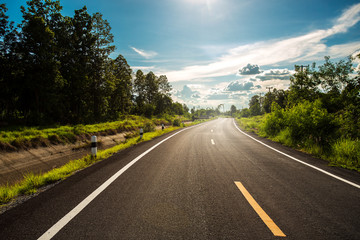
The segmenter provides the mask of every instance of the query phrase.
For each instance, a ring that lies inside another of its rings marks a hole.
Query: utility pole
[[[266,89],[269,89],[269,94],[270,92],[270,90],[274,88],[272,87],[266,87]]]
[[[295,65],[295,70],[297,71],[301,70],[299,71],[303,72],[309,69],[309,65]]]
[[[261,110],[261,94],[263,93],[260,93],[259,103],[260,107],[260,112]]]

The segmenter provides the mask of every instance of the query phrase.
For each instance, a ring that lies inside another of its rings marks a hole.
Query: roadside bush
[[[144,126],[144,130],[145,134],[147,132],[151,132],[155,131],[155,127],[157,127],[151,122],[146,122]]]
[[[297,105],[290,109],[286,113],[286,124],[289,129],[292,141],[299,143],[300,145],[304,145],[306,143],[312,142],[316,144],[324,145],[328,143],[328,141],[335,132],[336,128],[335,124],[331,115],[327,111],[326,109],[322,108],[320,100],[314,102],[310,102],[306,101]]]
[[[355,168],[359,169],[360,167],[360,143],[358,139],[357,140],[345,139],[339,139],[332,147],[332,155],[331,162],[335,165],[339,165],[346,166],[349,168]]]
[[[262,135],[273,137],[279,134],[279,132],[285,128],[286,126],[285,112],[284,111],[276,102],[273,102],[271,108],[271,113],[267,114],[261,125],[260,130]]]
[[[173,122],[173,126],[175,126],[179,127],[181,123],[180,119],[175,119]]]

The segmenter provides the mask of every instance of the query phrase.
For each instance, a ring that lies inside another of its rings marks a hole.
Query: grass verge
[[[283,128],[280,132],[273,136],[268,136],[262,128],[264,125],[264,121],[266,121],[266,115],[261,115],[263,116],[259,116],[248,118],[244,118],[236,119],[239,126],[246,131],[253,132],[262,137],[265,137],[275,142],[278,142],[286,146],[305,152],[314,156],[322,159],[328,161],[330,166],[335,166],[357,171],[360,172],[360,142],[357,138],[356,140],[350,139],[339,139],[335,142],[331,143],[327,147],[321,146],[315,143],[310,139],[300,144],[292,139],[291,135],[288,128]]]
[[[89,155],[77,160],[73,160],[69,162],[61,167],[54,169],[42,174],[36,174],[30,173],[24,176],[24,179],[18,183],[11,185],[0,186],[0,206],[6,204],[10,202],[17,197],[21,195],[27,195],[35,193],[39,190],[38,189],[49,184],[62,180],[70,176],[75,172],[85,168],[97,162],[107,158],[120,151],[141,142],[148,141],[167,133],[178,129],[184,127],[195,125],[206,121],[204,120],[198,121],[187,124],[180,124],[183,126],[177,127],[168,127],[163,130],[156,130],[158,131],[144,133],[143,138],[135,137],[127,139],[125,142],[108,149],[101,151],[99,151],[96,157]]]
[[[163,118],[155,118],[149,119],[139,116],[135,116],[129,115],[118,121],[86,125],[79,124],[74,126],[37,127],[15,127],[0,130],[0,151],[15,151],[21,149],[35,148],[39,146],[49,146],[50,144],[69,143],[69,142],[73,143],[79,140],[89,139],[91,135],[113,135],[121,132],[137,130],[139,127],[143,127],[147,125],[159,125],[163,124],[169,127],[175,120],[180,121],[186,120],[182,117],[176,116],[166,116]]]

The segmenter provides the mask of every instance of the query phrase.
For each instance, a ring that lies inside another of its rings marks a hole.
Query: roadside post
[[[162,122],[162,130],[164,130],[164,124]]]
[[[143,135],[143,128],[140,128],[140,139],[142,139]]]
[[[96,136],[92,136],[91,139],[91,152],[92,156],[95,156],[96,158],[97,152],[97,138]]]

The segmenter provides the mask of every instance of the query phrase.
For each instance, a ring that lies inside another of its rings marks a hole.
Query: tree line
[[[183,106],[179,103],[174,103],[170,95],[171,87],[166,76],[156,76],[152,71],[146,74],[139,70],[134,74],[126,60],[121,54],[114,59],[110,58],[110,54],[114,52],[113,37],[110,25],[103,17],[101,13],[90,14],[85,6],[75,11],[72,17],[61,15],[62,7],[59,0],[29,0],[26,7],[21,6],[22,22],[16,27],[6,14],[7,10],[5,3],[0,5],[0,122],[36,125],[40,125],[52,123],[91,123],[118,119],[120,115],[131,114],[144,115],[148,117],[165,113],[174,114],[184,113]]]
[[[335,150],[343,152],[340,154],[344,159],[348,159],[351,155],[355,159],[351,166],[359,166],[360,152],[360,145],[358,140],[360,137],[360,72],[354,73],[353,58],[336,62],[331,61],[329,57],[325,57],[325,63],[317,68],[315,63],[310,66],[305,67],[301,66],[295,66],[295,73],[290,80],[291,82],[288,90],[280,90],[274,89],[263,96],[256,95],[252,97],[249,103],[249,108],[241,110],[239,115],[243,117],[260,115],[265,113],[266,115],[260,127],[260,134],[268,137],[275,138],[291,146],[300,146],[306,148],[312,148],[321,153],[334,154]],[[348,157],[344,156],[349,153]]]

